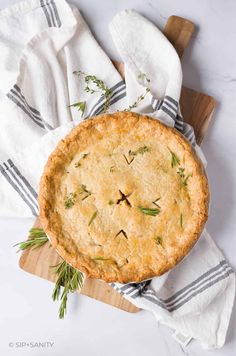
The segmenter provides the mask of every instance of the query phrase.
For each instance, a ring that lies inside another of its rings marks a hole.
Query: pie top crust
[[[60,142],[49,158],[41,178],[39,199],[41,223],[51,242],[63,259],[86,274],[87,277],[98,278],[108,282],[118,282],[122,283],[137,282],[161,275],[172,268],[184,257],[197,241],[207,220],[209,195],[208,185],[203,166],[192,147],[178,131],[163,124],[152,118],[129,112],[119,112],[112,114],[105,114],[84,121],[77,126]]]

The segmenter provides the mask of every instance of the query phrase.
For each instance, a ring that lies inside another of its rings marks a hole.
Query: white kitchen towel
[[[71,128],[82,120],[103,112],[106,99],[100,92],[92,94],[87,91],[84,74],[78,76],[72,73],[79,70],[102,79],[111,92],[110,107],[111,112],[128,108],[151,116],[179,129],[190,141],[197,150],[193,129],[183,121],[180,113],[179,99],[182,82],[182,75],[180,61],[174,49],[158,29],[147,20],[133,11],[125,11],[115,17],[110,26],[113,39],[125,64],[125,83],[107,56],[96,42],[77,9],[68,5],[65,0],[29,0],[0,12],[0,74],[2,79],[0,83],[0,188],[0,216],[33,216],[38,214],[37,192],[40,177],[47,158],[58,142]],[[188,257],[172,271],[162,277],[135,285],[113,285],[136,305],[153,312],[159,321],[182,333],[197,339],[207,347],[219,347],[223,345],[231,312],[234,295],[234,273],[206,232]],[[69,105],[79,101],[86,104],[85,112],[78,111]],[[143,98],[138,105],[134,104],[139,96]],[[89,86],[94,88],[90,80]]]
[[[199,340],[205,348],[218,348],[224,345],[227,330],[235,295],[235,274],[205,229],[199,241],[192,250],[190,254],[169,273],[157,278],[137,284],[131,283],[126,285],[112,284],[115,289],[134,304],[139,307],[153,312],[158,321],[169,326],[178,332],[176,339],[183,345],[192,338]],[[179,106],[180,88],[179,83],[182,82],[182,74],[180,62],[175,50],[160,31],[147,20],[134,12],[125,11],[116,15],[110,25],[110,30],[115,44],[126,67],[126,86],[129,102],[133,102],[135,98],[143,89],[138,90],[135,78],[139,78],[139,73],[144,73],[151,81],[150,86],[153,97],[152,101],[153,111],[143,103],[142,110],[152,116],[177,129],[185,135],[207,165],[201,150],[197,145],[192,127],[184,122],[181,115]]]

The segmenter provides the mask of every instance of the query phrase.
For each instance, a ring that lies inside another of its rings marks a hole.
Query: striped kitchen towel
[[[37,195],[39,182],[46,160],[59,141],[80,121],[103,112],[106,99],[104,93],[91,92],[91,82],[93,77],[85,77],[90,74],[104,81],[111,97],[109,110],[112,112],[128,108],[146,114],[176,128],[186,136],[201,156],[201,152],[196,143],[193,129],[182,118],[179,105],[179,100],[182,83],[182,73],[180,61],[175,50],[161,32],[145,18],[133,11],[125,11],[117,15],[111,23],[110,30],[114,41],[125,64],[125,83],[108,57],[97,43],[77,9],[63,0],[27,0],[0,12],[0,174],[0,216],[30,217],[38,215]],[[121,293],[135,304],[154,313],[159,321],[177,330],[180,339],[186,336],[195,338],[208,347],[221,347],[224,343],[232,307],[234,295],[234,273],[208,234],[205,231],[202,237],[187,258],[168,274],[139,284],[112,285]],[[134,104],[140,96],[142,99],[137,105]],[[77,107],[69,106],[77,102]]]
[[[193,338],[201,342],[203,348],[218,348],[224,345],[235,294],[235,275],[232,269],[205,229],[200,239],[185,259],[172,270],[164,275],[138,284],[134,283],[123,285],[116,283],[112,284],[113,288],[138,307],[151,311],[159,322],[168,326],[175,330],[174,336],[177,341],[184,346]],[[139,72],[145,73],[151,79],[152,99],[151,103],[153,110],[149,115],[156,117],[165,123],[171,125],[170,118],[174,123],[174,127],[180,131],[191,143],[206,165],[201,149],[197,146],[193,128],[184,121],[181,115],[179,104],[180,90],[178,83],[182,81],[182,73],[179,59],[174,49],[161,32],[146,19],[132,11],[124,11],[115,16],[110,25],[111,34],[123,61],[125,62],[127,79],[126,84],[127,95],[134,99],[132,89],[135,85],[135,78],[140,77]]]

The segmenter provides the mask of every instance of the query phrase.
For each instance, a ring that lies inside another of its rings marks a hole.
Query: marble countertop
[[[32,219],[8,219],[0,218],[0,228],[2,241],[0,247],[0,276],[1,284],[0,303],[1,307],[0,316],[0,354],[5,355],[64,355],[66,352],[72,356],[79,354],[84,356],[133,355],[139,356],[168,355],[178,356],[184,354],[193,356],[220,355],[228,356],[235,355],[236,343],[236,308],[234,308],[224,349],[214,351],[204,351],[197,342],[193,341],[184,349],[171,337],[172,331],[166,327],[158,325],[151,313],[142,311],[135,314],[129,314],[84,296],[71,295],[67,316],[62,322],[57,319],[58,305],[51,301],[52,284],[21,271],[18,266],[18,259],[11,245],[24,239],[32,223]],[[236,24],[235,20],[236,4],[235,0],[207,0],[203,1],[187,0],[112,0],[74,0],[73,3],[79,6],[86,20],[102,46],[111,57],[119,59],[108,31],[108,24],[115,13],[126,8],[136,9],[155,23],[161,29],[169,16],[175,14],[193,21],[197,27],[194,37],[183,58],[184,84],[189,87],[213,95],[217,101],[217,107],[212,124],[203,144],[203,149],[208,161],[208,173],[211,190],[211,211],[208,223],[208,230],[235,269],[236,265],[235,257],[236,253],[235,233],[236,229],[236,133],[236,101],[235,97],[236,89]],[[50,342],[54,345],[43,348],[17,347],[16,342]],[[1,9],[19,1],[15,0],[1,0],[0,5]]]

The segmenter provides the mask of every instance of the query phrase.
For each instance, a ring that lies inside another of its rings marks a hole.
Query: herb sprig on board
[[[64,261],[61,261],[58,265],[52,266],[53,270],[57,275],[57,280],[53,292],[52,297],[53,301],[61,300],[59,311],[59,318],[63,319],[66,313],[67,305],[68,294],[80,289],[83,285],[84,277],[82,273],[72,267]],[[19,246],[19,250],[34,249],[43,246],[46,242],[50,242],[47,236],[42,228],[32,228],[29,232],[29,239],[23,242],[21,242],[13,246]]]
[[[40,247],[44,245],[45,243],[49,241],[47,236],[43,230],[44,229],[38,228],[31,228],[29,232],[29,236],[28,240],[16,244],[12,247],[19,246],[19,250],[17,252],[22,251],[20,250],[25,250],[29,248],[35,249]]]
[[[63,319],[66,313],[67,307],[67,301],[69,293],[73,293],[79,289],[81,289],[83,284],[84,279],[83,274],[79,271],[75,269],[64,261],[63,261],[56,265],[57,266],[52,266],[53,270],[57,275],[57,280],[53,292],[52,297],[53,301],[61,300],[59,311],[59,319]],[[63,292],[61,289],[63,286]]]

